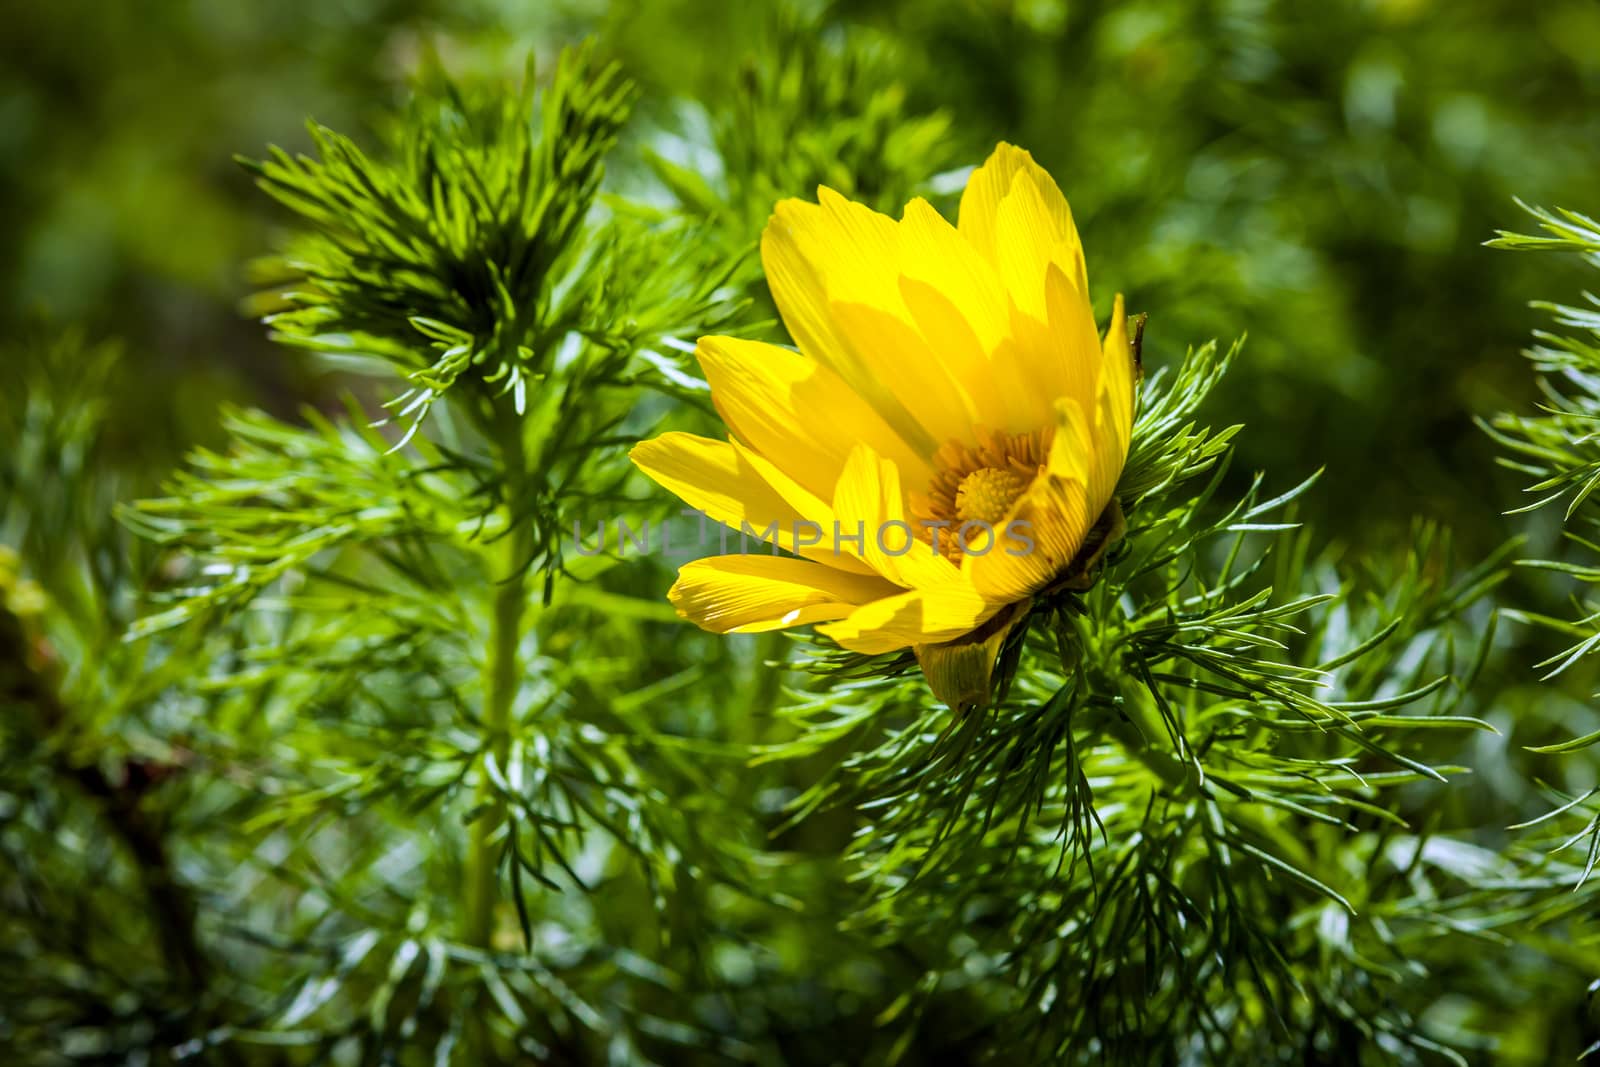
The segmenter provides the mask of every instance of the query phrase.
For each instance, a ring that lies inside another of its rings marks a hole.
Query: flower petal
[[[1012,340],[994,354],[991,365],[995,387],[1005,398],[1010,421],[996,425],[1010,432],[1026,432],[1051,423],[1055,419],[1054,404],[1059,397],[1070,397],[1086,410],[1094,410],[1103,351],[1089,302],[1068,281],[1058,265],[1051,263],[1040,282],[1045,301],[1045,316],[1037,318],[1012,305]]]
[[[972,173],[961,199],[958,224],[960,232],[1000,270],[1009,291],[1022,294],[1021,306],[1032,315],[1042,311],[1042,281],[1047,264],[1057,261],[1080,292],[1088,294],[1084,252],[1066,200],[1052,177],[1033,160],[1030,152],[1002,142],[983,165]]]
[[[922,429],[924,440],[940,443],[954,439],[964,441],[971,435],[975,420],[970,399],[936,353],[912,325],[904,312],[892,313],[872,304],[835,301],[829,306],[836,328],[853,352],[872,353],[869,372],[888,382]]]
[[[1088,411],[1093,406],[1102,372],[1103,352],[1092,309],[1086,295],[1074,287],[1058,264],[1052,262],[1047,269],[1044,281],[1046,316],[1051,343],[1042,362],[1061,383],[1060,391],[1055,395],[1072,397]]]
[[[1014,176],[1011,190],[1000,202],[994,222],[999,271],[1012,298],[1024,312],[1040,319],[1044,318],[1045,302],[1044,284],[1046,272],[1053,266],[1060,268],[1079,294],[1087,298],[1086,270],[1081,245],[1065,201],[1050,183],[1061,212],[1048,203],[1037,182],[1024,171]]]
[[[949,440],[972,441],[974,428],[1002,413],[988,384],[987,353],[1005,339],[1010,308],[993,267],[924,201],[912,201],[901,223],[822,188],[816,205],[790,199],[779,203],[763,237],[762,252],[775,302],[801,350],[830,365],[918,454],[927,457]],[[938,294],[950,310],[942,321],[929,321],[929,293]],[[946,344],[948,331],[956,324],[977,343]]]
[[[1105,338],[1092,403],[1087,405],[1068,395],[1056,401],[1057,427],[1046,466],[1054,477],[1080,480],[1084,485],[1091,522],[1103,511],[1113,495],[1128,455],[1134,410],[1134,385],[1135,371],[1123,300],[1120,294],[1115,299],[1112,319]]]
[[[847,649],[867,654],[877,654],[923,644],[947,641],[969,632],[990,618],[1002,606],[988,603],[973,590],[961,582],[934,589],[918,589],[863,605],[842,620],[821,625],[817,629]]]
[[[901,292],[910,319],[931,359],[940,358],[957,384],[971,422],[954,437],[966,444],[974,426],[1005,428],[1018,414],[1014,405],[1007,403],[1010,395],[996,378],[994,353],[986,349],[973,327],[949,294],[924,281],[902,276],[900,284]]]
[[[711,389],[715,405],[732,432],[758,452],[778,464],[808,490],[824,497],[830,494],[853,442],[861,439],[920,479],[931,475],[927,465],[837,373],[816,360],[785,347],[715,335],[699,339],[695,353]]]
[[[769,287],[784,323],[802,352],[832,368],[918,455],[931,456],[938,446],[891,385],[906,380],[906,374],[891,372],[905,356],[893,351],[859,351],[839,329],[832,304],[836,300],[874,307],[888,314],[900,314],[894,221],[822,187],[817,205],[790,198],[779,203],[762,236],[761,253]]]
[[[862,604],[898,594],[895,587],[875,576],[851,574],[817,563],[793,558],[753,555],[728,555],[693,561],[683,566],[668,596],[681,616],[714,633],[759,632],[816,622],[846,618]]]
[[[904,588],[933,588],[960,582],[960,570],[925,541],[916,538],[917,524],[907,517],[905,496],[897,467],[858,442],[842,472],[833,497],[833,511],[842,527],[862,539],[860,554],[875,571]]]
[[[811,525],[824,532],[831,529],[832,517],[824,506],[797,508],[790,498],[808,502],[802,488],[780,482],[789,495],[774,487],[766,475],[780,479],[783,475],[737,445],[674,431],[635,446],[629,457],[649,477],[713,520],[760,541],[777,544],[838,569],[871,574],[871,568],[852,555],[834,553],[828,539],[797,536]]]
[[[1129,450],[1135,411],[1135,393],[1137,370],[1128,331],[1123,297],[1119,293],[1115,299],[1111,322],[1104,340],[1099,386],[1099,405],[1102,411],[1095,451],[1106,467],[1101,477],[1109,477],[1108,495],[1120,476]]]
[[[994,665],[1006,639],[1027,614],[1026,605],[1019,603],[1009,606],[975,630],[952,641],[914,646],[914,651],[933,694],[952,709],[959,711],[969,707],[987,705],[990,697]]]
[[[923,198],[916,198],[907,204],[899,230],[899,268],[904,277],[930,286],[950,299],[973,330],[985,350],[992,350],[1007,336],[1009,321],[1006,292],[992,264]]]

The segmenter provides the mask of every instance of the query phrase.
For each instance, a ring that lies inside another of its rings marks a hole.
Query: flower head
[[[898,222],[822,187],[818,202],[779,202],[760,247],[773,298],[799,350],[727,337],[703,337],[695,350],[730,440],[671,433],[635,446],[631,458],[654,480],[718,522],[791,551],[794,555],[727,554],[685,564],[670,594],[681,615],[714,632],[752,632],[810,624],[845,648],[867,654],[913,648],[937,696],[954,706],[986,700],[995,656],[1033,596],[1083,577],[1085,563],[1120,521],[1113,494],[1129,450],[1136,373],[1121,296],[1103,340],[1092,317],[1083,250],[1066,201],[1055,183],[1024,150],[1002,143],[967,182],[954,227],[923,199],[912,200]]]

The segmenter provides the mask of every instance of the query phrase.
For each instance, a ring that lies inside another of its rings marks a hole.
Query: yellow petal
[[[1009,325],[1008,305],[1005,289],[993,266],[924,199],[916,198],[907,205],[900,227],[900,272],[904,277],[929,285],[950,299],[973,330],[985,350],[992,350],[1006,337]]]
[[[1065,387],[1060,380],[1053,380],[1041,370],[1048,358],[1045,354],[1056,342],[1046,335],[1046,328],[1029,320],[1024,323],[1019,315],[1018,327],[1013,336],[991,355],[990,369],[991,381],[1003,407],[1003,415],[985,425],[994,429],[1016,434],[1030,433],[1050,424],[1054,416],[1053,402]]]
[[[1121,475],[1128,454],[1133,416],[1135,372],[1123,301],[1119,293],[1115,300],[1112,319],[1105,338],[1092,403],[1086,405],[1069,396],[1057,401],[1057,428],[1047,465],[1055,476],[1082,480],[1092,521],[1110,501]]]
[[[937,446],[883,380],[875,376],[837,330],[830,305],[830,276],[824,268],[849,263],[845,282],[833,277],[833,287],[849,285],[855,297],[866,302],[888,303],[898,298],[890,291],[896,278],[892,238],[876,233],[882,224],[895,225],[890,218],[875,216],[883,221],[863,221],[853,207],[871,217],[876,214],[859,205],[840,204],[836,193],[825,199],[835,210],[793,199],[779,202],[762,235],[761,254],[769,288],[789,333],[804,354],[829,366],[891,427],[916,455],[930,456]]]
[[[871,568],[849,555],[834,555],[823,535],[811,542],[809,522],[826,532],[831,529],[832,515],[824,508],[796,508],[790,498],[808,501],[799,487],[781,482],[789,496],[775,488],[763,474],[782,475],[733,443],[717,441],[675,431],[636,445],[629,456],[645,474],[711,519],[760,542],[776,542],[781,546],[840,569],[871,574]]]
[[[829,306],[837,332],[854,352],[871,355],[862,358],[870,373],[885,381],[917,423],[927,441],[941,443],[953,439],[965,442],[972,433],[975,422],[970,398],[944,366],[941,359],[910,324],[904,312],[890,312],[872,304],[835,301]]]
[[[897,594],[896,588],[876,577],[845,573],[819,563],[790,558],[755,555],[726,555],[694,561],[683,566],[669,596],[680,614],[705,629],[718,633],[759,632],[847,617],[862,604]]]
[[[908,203],[900,227],[900,292],[907,315],[925,343],[926,355],[917,357],[921,366],[939,365],[965,403],[965,425],[954,427],[930,425],[941,444],[952,440],[974,444],[973,427],[1005,428],[1024,417],[995,375],[994,354],[1010,340],[1010,302],[993,266],[926,201],[919,198]]]
[[[1004,428],[1017,413],[995,377],[992,352],[984,346],[973,327],[949,294],[924,281],[902,276],[900,285],[907,312],[930,358],[940,358],[959,387],[971,424],[955,439],[964,441],[973,426]]]
[[[1026,432],[1051,423],[1055,419],[1054,400],[1069,396],[1086,411],[1095,410],[1102,352],[1101,340],[1088,302],[1067,279],[1058,265],[1049,263],[1038,285],[1045,302],[1044,316],[1036,318],[1013,304],[1011,333],[1013,340],[994,354],[992,369],[995,386],[1005,396],[1013,420],[1002,427],[1010,432]]]
[[[960,582],[959,569],[929,544],[910,535],[919,532],[917,523],[907,517],[905,496],[897,467],[858,442],[842,472],[833,497],[833,511],[842,527],[862,537],[861,555],[877,573],[905,588],[934,588]],[[943,536],[952,538],[955,532],[946,530]]]
[[[803,236],[820,225],[821,208],[793,198],[778,203],[761,237],[761,259],[771,294],[790,335],[803,353],[836,369],[848,361],[843,345],[835,336],[829,311],[827,290],[822,277],[815,269],[807,253],[811,243]]]
[[[872,304],[888,309],[896,308],[899,225],[894,219],[823,186],[818,189],[819,224],[807,230],[804,237],[811,243],[808,253],[814,265],[821,270],[833,297]]]
[[[1074,287],[1058,264],[1052,263],[1045,274],[1046,319],[1053,344],[1045,361],[1059,377],[1063,387],[1056,395],[1072,397],[1086,410],[1092,410],[1101,375],[1102,349],[1092,309],[1086,295]]]
[[[1003,273],[1009,291],[1023,293],[1025,311],[1031,309],[1048,262],[1059,262],[1080,292],[1087,293],[1087,279],[1082,246],[1066,200],[1052,177],[1034,162],[1030,152],[1002,142],[983,165],[972,173],[961,199],[958,224],[960,232]]]
[[[946,440],[969,440],[978,412],[973,399],[984,383],[982,361],[967,348],[947,349],[941,336],[922,331],[901,290],[904,284],[923,285],[945,294],[956,305],[958,318],[979,320],[970,326],[981,350],[1004,329],[1006,305],[992,270],[926,204],[908,207],[908,222],[899,223],[824,188],[819,191],[820,205],[787,199],[779,204],[763,236],[762,253],[774,299],[800,350],[828,364],[920,457],[931,457]],[[923,252],[930,245],[955,250],[935,261]]]
[[[934,695],[952,709],[957,711],[987,705],[991,694],[993,671],[996,660],[1007,638],[1027,614],[1026,604],[1010,605],[975,630],[952,641],[914,646],[915,654]]]
[[[862,205],[852,203],[825,187],[819,189],[820,204],[790,198],[778,203],[762,235],[761,254],[770,290],[787,328],[802,351],[834,368],[874,406],[891,395],[884,384],[867,375],[858,355],[839,335],[829,306],[833,299],[865,304],[893,313],[899,310],[897,256],[897,222]]]
[[[1123,298],[1119,293],[1115,298],[1112,319],[1104,341],[1100,378],[1100,404],[1106,413],[1097,449],[1109,457],[1114,456],[1114,471],[1110,479],[1112,487],[1119,476],[1128,452],[1135,411],[1135,390],[1137,371],[1128,331]]]
[[[923,644],[947,641],[971,631],[992,616],[1002,606],[987,603],[968,586],[957,583],[940,588],[915,590],[864,605],[842,620],[819,626],[818,630],[848,649],[866,654],[877,654]]]
[[[1053,266],[1058,267],[1077,291],[1087,299],[1087,286],[1083,252],[1069,213],[1062,219],[1047,201],[1036,181],[1024,171],[1014,176],[1012,190],[1000,202],[995,220],[996,254],[1000,273],[1012,298],[1024,312],[1042,320],[1045,312],[1044,275]],[[1066,203],[1051,183],[1061,211],[1066,212]]]
[[[732,432],[758,452],[780,464],[783,470],[816,495],[829,496],[853,441],[861,439],[920,479],[930,476],[925,462],[830,368],[789,348],[727,337],[703,337],[695,352],[711,389],[715,405]]]

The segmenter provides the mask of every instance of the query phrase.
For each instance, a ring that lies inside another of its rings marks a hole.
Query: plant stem
[[[1170,736],[1164,719],[1148,695],[1140,691],[1141,687],[1131,685],[1124,688],[1121,709],[1126,718],[1111,723],[1110,731],[1121,743],[1125,750],[1131,754],[1165,786],[1171,788],[1181,787],[1190,777],[1190,769],[1162,742]]]
[[[527,569],[533,549],[533,528],[525,521],[518,521],[516,511],[527,479],[520,417],[499,421],[501,446],[506,466],[511,530],[498,541],[500,560],[490,571],[499,575],[493,599],[488,648],[484,669],[483,729],[485,759],[492,758],[503,771],[510,751],[511,715],[522,672],[520,650],[527,595]],[[480,769],[478,803],[492,805],[473,824],[466,869],[466,899],[464,937],[468,943],[486,948],[491,945],[498,892],[495,835],[504,822],[505,805],[497,800],[486,769]]]
[[[1170,735],[1165,720],[1141,685],[1134,683],[1124,674],[1114,679],[1104,679],[1105,688],[1120,688],[1121,699],[1118,713],[1104,713],[1092,726],[1116,739],[1121,746],[1167,788],[1179,788],[1190,778],[1190,768],[1161,742]],[[1058,618],[1055,634],[1061,668],[1069,673],[1087,658],[1098,662],[1093,652],[1093,636],[1072,617],[1062,613]]]

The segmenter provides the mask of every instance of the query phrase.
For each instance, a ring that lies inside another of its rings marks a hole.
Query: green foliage
[[[435,406],[435,434],[391,440],[353,402],[339,421],[308,410],[303,427],[253,412],[230,416],[226,452],[200,451],[167,485],[168,496],[129,508],[126,520],[168,551],[155,597],[167,604],[128,635],[173,642],[163,669],[143,678],[206,704],[204,719],[185,717],[184,762],[202,769],[183,813],[203,817],[203,874],[220,903],[207,917],[210,949],[255,960],[189,1015],[190,1051],[298,1046],[328,1054],[345,1045],[432,1057],[579,1056],[585,1047],[699,1040],[692,1021],[653,1024],[644,1002],[671,977],[641,956],[664,931],[612,928],[617,908],[664,915],[689,885],[740,884],[721,869],[747,833],[691,798],[716,795],[687,742],[660,733],[639,670],[606,652],[607,631],[576,641],[594,615],[627,600],[565,596],[559,514],[570,501],[613,494],[626,461],[615,435],[633,405],[634,376],[656,374],[639,353],[667,333],[698,334],[725,313],[712,275],[640,250],[592,211],[601,151],[611,142],[626,87],[573,54],[562,61],[540,111],[526,95],[486,112],[445,81],[422,89],[395,164],[370,162],[345,140],[323,135],[324,161],[268,164],[262,179],[309,222],[291,260],[304,281],[273,321],[286,340],[373,359]],[[84,426],[41,417],[22,459]],[[107,663],[114,678],[139,679],[141,670]]]
[[[165,802],[183,785],[183,725],[194,708],[172,698],[186,668],[165,650],[127,645],[120,638],[139,610],[135,595],[151,562],[148,550],[111,518],[112,500],[130,491],[129,454],[107,425],[111,404],[128,378],[119,349],[68,335],[15,346],[0,361],[0,394],[23,399],[0,412],[0,682],[0,893],[0,1040],[21,1063],[125,1058],[187,1039],[183,1015],[213,972],[196,928],[199,900],[175,869],[175,828]]]
[[[649,255],[604,255],[597,246],[649,243],[658,254],[669,245],[643,228],[621,228],[601,236],[583,234],[603,175],[603,161],[627,115],[631,90],[612,65],[592,70],[586,51],[566,54],[536,107],[531,70],[522,94],[506,94],[499,86],[466,92],[441,79],[394,128],[389,161],[373,162],[350,140],[322,127],[311,127],[320,158],[293,158],[279,149],[268,162],[248,164],[264,189],[298,214],[310,227],[289,253],[261,268],[266,275],[287,275],[281,310],[267,318],[282,338],[327,350],[378,356],[401,371],[411,387],[390,405],[417,419],[467,370],[512,396],[519,415],[549,374],[561,344],[572,335],[624,354],[710,311],[716,274],[685,294],[671,289],[686,272],[675,257],[664,257],[677,270],[663,287]],[[598,372],[601,379],[619,369],[610,364]]]
[[[949,116],[939,112],[919,114],[906,106],[904,86],[883,80],[880,71],[895,58],[892,41],[834,34],[827,26],[779,6],[759,51],[741,57],[728,84],[731,107],[701,116],[691,125],[709,129],[709,145],[681,139],[672,146],[695,162],[710,162],[718,176],[714,184],[694,170],[654,153],[651,166],[689,212],[718,221],[731,243],[748,244],[781,198],[812,195],[821,184],[884,212],[895,213],[938,172],[958,163],[950,141]]]
[[[1544,303],[1539,306],[1551,313],[1560,332],[1540,331],[1538,345],[1526,353],[1540,377],[1542,403],[1539,415],[1500,414],[1485,426],[1492,438],[1506,450],[1501,464],[1533,480],[1526,490],[1538,499],[1516,510],[1526,512],[1564,501],[1565,538],[1585,557],[1598,553],[1593,530],[1600,522],[1591,497],[1600,483],[1600,449],[1593,430],[1600,413],[1600,346],[1600,314],[1591,295],[1589,308]],[[1558,213],[1532,211],[1546,234],[1530,237],[1503,231],[1491,246],[1516,250],[1580,252],[1591,267],[1600,267],[1600,228],[1590,218],[1569,210]],[[1581,616],[1569,623],[1541,616],[1533,619],[1582,640],[1543,665],[1552,677],[1600,647],[1600,636],[1592,634],[1600,604],[1581,596],[1576,602]],[[1527,565],[1565,575],[1581,587],[1600,582],[1600,568],[1577,559],[1530,560]]]
[[[1460,710],[1491,647],[1496,625],[1485,599],[1505,575],[1508,549],[1451,579],[1449,538],[1425,525],[1400,573],[1341,575],[1283,515],[1312,483],[1264,500],[1257,485],[1230,505],[1215,500],[1231,432],[1211,435],[1187,421],[1227,364],[1210,345],[1191,354],[1170,385],[1146,384],[1131,463],[1118,494],[1128,501],[1129,532],[1094,589],[1036,604],[1004,702],[950,722],[948,711],[888,676],[823,687],[789,713],[803,732],[769,751],[768,759],[810,758],[835,768],[793,804],[797,818],[846,804],[864,813],[851,847],[866,900],[850,921],[879,934],[937,946],[922,982],[890,1014],[913,1023],[950,984],[979,982],[998,1007],[968,1035],[976,1046],[1028,1062],[1235,1062],[1245,1048],[1257,1063],[1333,1050],[1351,1059],[1383,1054],[1400,1063],[1455,1059],[1468,1034],[1421,1018],[1428,1001],[1405,996],[1406,978],[1426,974],[1443,924],[1425,902],[1475,883],[1449,863],[1470,841],[1423,836],[1405,817],[1408,793],[1466,771],[1428,758],[1438,733],[1494,729]]]
[[[1527,356],[1537,374],[1541,401],[1537,414],[1503,411],[1482,425],[1503,451],[1500,463],[1532,482],[1525,491],[1536,499],[1514,510],[1525,515],[1561,506],[1562,540],[1551,553],[1520,561],[1528,569],[1550,575],[1569,598],[1570,618],[1521,606],[1507,613],[1569,644],[1537,665],[1544,681],[1577,674],[1593,689],[1592,661],[1600,640],[1595,632],[1600,606],[1589,591],[1600,579],[1595,529],[1600,519],[1593,493],[1600,480],[1600,455],[1596,454],[1594,424],[1599,413],[1600,323],[1592,293],[1585,307],[1540,302],[1557,329],[1539,331]],[[1600,806],[1595,803],[1592,753],[1600,732],[1569,716],[1549,723],[1529,748],[1541,761],[1539,794],[1546,810],[1518,827],[1531,830],[1530,849],[1545,848],[1552,874],[1545,882],[1519,887],[1518,902],[1542,937],[1570,941],[1573,951],[1592,952],[1597,942],[1585,919],[1594,902],[1591,877],[1600,859]],[[1590,271],[1600,266],[1600,229],[1590,217],[1571,210],[1528,209],[1544,232],[1533,236],[1503,231],[1489,245],[1509,250],[1577,253]],[[1584,1049],[1585,1057],[1600,1050],[1600,1039]]]
[[[1521,409],[1499,343],[1525,330],[1510,307],[1549,257],[1490,257],[1459,238],[1490,228],[1513,190],[1557,200],[1592,170],[1591,56],[1600,26],[1580,3],[1489,4],[1469,17],[1408,3],[1300,15],[1228,4],[910,5],[707,9],[702,0],[526,13],[479,0],[449,11],[385,4],[327,13],[339,32],[157,4],[149,21],[44,7],[20,16],[0,94],[0,190],[11,196],[0,374],[0,1046],[8,1063],[1183,1063],[1544,1064],[1578,1059],[1600,1035],[1585,989],[1600,963],[1589,917],[1600,838],[1594,764],[1596,420],[1600,317],[1563,306],[1533,352],[1543,406],[1489,424],[1508,467],[1531,484],[1527,563],[1497,517],[1462,407]],[[572,520],[674,515],[632,475],[625,450],[665,421],[720,432],[688,352],[702,333],[774,331],[753,247],[774,201],[828,184],[888,212],[918,194],[942,204],[1000,136],[1031,147],[1072,197],[1102,299],[1121,288],[1155,323],[1131,455],[1118,491],[1130,525],[1091,589],[1041,600],[1005,650],[1001,699],[960,717],[934,704],[906,656],[865,658],[776,635],[711,638],[684,625],[663,598],[673,560],[572,552]],[[247,164],[281,233],[250,301],[278,348],[216,325],[236,260],[269,240],[244,181],[204,176],[229,147],[275,138],[315,106],[308,145]],[[11,328],[38,294],[134,338],[126,349]],[[538,56],[594,21],[602,35],[515,80],[482,75],[503,28],[532,35]],[[1545,235],[1495,243],[1600,255],[1600,226],[1576,213],[1538,213]],[[1249,325],[1253,344],[1161,359],[1163,340],[1233,334]],[[411,101],[370,133],[356,123],[414,65]],[[94,204],[113,204],[117,239],[96,241]],[[1560,504],[1569,536],[1553,549],[1540,522]],[[193,449],[161,482],[175,438]],[[1558,42],[1536,72],[1516,57]]]
[[[678,213],[738,260],[731,282],[777,323],[755,248],[777,201],[792,197],[813,198],[821,185],[896,217],[913,195],[934,196],[949,192],[952,169],[964,162],[951,135],[949,115],[941,111],[922,112],[908,105],[906,87],[884,75],[899,65],[899,53],[892,38],[835,33],[824,21],[783,4],[773,6],[760,21],[759,43],[714,76],[705,96],[728,105],[712,109],[694,100],[679,100],[672,113],[656,119],[659,126],[645,155],[653,185],[662,187]],[[766,326],[748,331],[786,340]]]

